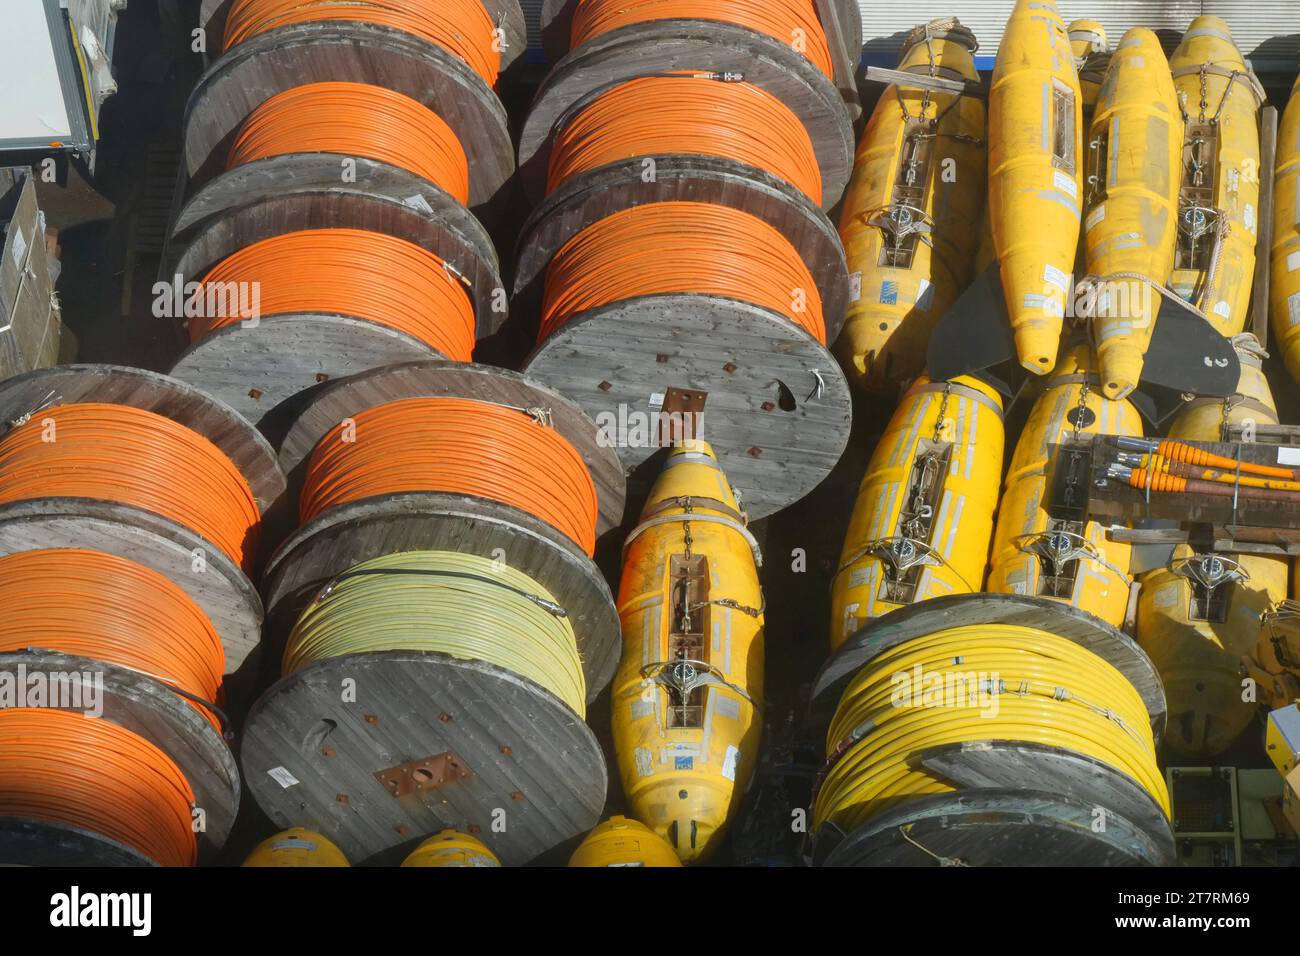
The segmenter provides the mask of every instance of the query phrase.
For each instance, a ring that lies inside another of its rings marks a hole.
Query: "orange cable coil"
[[[787,239],[771,225],[748,213],[725,206],[692,202],[663,202],[631,207],[601,219],[573,237],[557,252],[548,268],[539,339],[544,340],[571,318],[589,309],[640,296],[677,293],[694,293],[732,298],[777,311],[825,345],[826,333],[819,290],[805,263]]]
[[[0,708],[0,817],[15,817],[63,824],[94,832],[132,848],[163,866],[194,866],[198,857],[192,821],[194,794],[183,773],[165,753],[145,739],[108,720],[50,708]]]
[[[456,198],[463,205],[469,202],[468,158],[454,131],[437,113],[412,98],[380,86],[350,82],[319,82],[292,88],[274,96],[257,107],[242,124],[226,163],[231,169],[254,160],[293,153],[319,152],[366,158],[394,165],[429,180]]]
[[[379,495],[434,491],[473,495],[520,508],[567,535],[590,556],[594,551],[598,504],[594,483],[582,457],[558,431],[537,422],[524,411],[480,401],[442,397],[399,400],[357,414],[347,426],[342,422],[324,436],[310,455],[301,498],[301,519],[304,524],[331,507]]]
[[[497,29],[481,0],[316,0],[234,0],[227,14],[222,48],[226,50],[257,35],[280,27],[328,21],[362,22],[396,29],[421,38],[453,54],[462,60],[490,86],[495,86],[501,66]]]
[[[130,505],[168,518],[199,534],[247,571],[251,570],[261,514],[247,481],[230,459],[211,440],[154,412],[121,405],[87,403],[47,408],[0,437],[0,504],[56,497],[105,500]]]
[[[578,111],[556,134],[549,167],[549,191],[574,175],[620,160],[649,155],[694,154],[732,159],[760,168],[793,185],[817,204],[822,202],[822,180],[816,154],[806,127],[786,104],[758,86],[692,75],[642,77],[611,87]]]
[[[817,14],[813,0],[580,0],[574,12],[571,31],[571,47],[575,48],[595,37],[629,25],[669,19],[691,19],[724,22],[761,32],[791,47],[811,61],[823,74],[833,79],[833,67],[828,39]]]
[[[101,552],[69,548],[19,552],[0,558],[0,607],[7,609],[0,619],[0,653],[38,648],[115,664],[140,672],[207,702],[218,702],[225,666],[224,648],[210,620],[188,595],[162,574],[124,558]],[[210,711],[190,700],[220,733],[220,723]]]
[[[206,287],[258,288],[259,318],[279,314],[310,313],[344,314],[402,331],[452,359],[469,362],[475,343],[474,307],[465,288],[436,255],[413,243],[382,233],[350,229],[313,229],[281,234],[242,248],[209,270],[195,296],[207,296]],[[211,332],[243,321],[244,316],[229,313],[192,318],[189,323],[190,340],[197,341]]]

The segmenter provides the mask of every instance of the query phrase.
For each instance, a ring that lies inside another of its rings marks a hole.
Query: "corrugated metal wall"
[[[1293,72],[1300,52],[1300,0],[1058,0],[1065,20],[1087,17],[1103,21],[1113,42],[1135,24],[1166,32],[1165,41],[1171,50],[1191,19],[1203,13],[1222,16],[1229,22],[1240,48],[1252,58],[1257,71]],[[982,45],[982,67],[989,68],[1014,0],[907,0],[895,4],[876,0],[861,0],[864,29],[864,53],[871,61],[891,66],[896,62],[902,36],[915,25],[933,18],[955,15],[974,29]],[[529,27],[530,55],[534,60],[541,58],[538,29],[542,0],[521,0]]]

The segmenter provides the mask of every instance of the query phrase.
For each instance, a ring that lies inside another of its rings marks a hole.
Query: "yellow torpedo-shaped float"
[[[267,867],[346,867],[350,865],[346,857],[338,847],[322,835],[300,827],[295,827],[277,834],[263,841],[248,856],[241,866],[258,868]]]
[[[1055,472],[1061,457],[1056,447],[1098,434],[1142,437],[1142,418],[1129,402],[1108,400],[1100,392],[1091,348],[1078,344],[1066,351],[1034,404],[1013,454],[1000,505],[987,587],[988,591],[1043,597],[1073,605],[1119,628],[1124,624],[1132,582],[1129,572],[1131,546],[1106,540],[1103,525],[1077,514],[1050,514],[1048,509],[1054,480],[1069,478]],[[1086,490],[1089,476],[1080,474],[1077,479]]]
[[[903,606],[945,595],[977,592],[983,588],[1001,476],[1004,441],[1001,400],[997,391],[976,378],[962,377],[950,383],[933,383],[923,376],[904,396],[873,454],[860,487],[832,588],[831,646],[833,650],[870,621]]]
[[[401,867],[501,867],[500,861],[481,841],[471,835],[448,829],[425,840],[401,863]]]
[[[1271,292],[1271,316],[1274,341],[1293,379],[1300,383],[1300,78],[1298,78],[1283,116],[1278,136],[1273,213]]]
[[[702,441],[687,441],[671,452],[644,508],[641,522],[628,538],[618,599],[625,649],[612,689],[613,738],[624,790],[632,815],[663,837],[684,863],[703,860],[716,850],[753,774],[761,732],[764,605],[756,567],[758,551],[733,492],[710,447]]]
[[[1221,335],[1234,336],[1245,329],[1253,284],[1258,226],[1260,143],[1259,111],[1265,97],[1261,85],[1246,65],[1225,22],[1216,16],[1196,17],[1170,61],[1185,126],[1182,167],[1177,255],[1171,285],[1178,295],[1198,308]]]
[[[1094,280],[1093,322],[1100,362],[1101,386],[1106,398],[1123,399],[1138,385],[1162,299],[1156,289],[1166,288],[1172,271],[1176,246],[1183,124],[1169,67],[1156,34],[1139,27],[1126,33],[1110,62],[1088,136],[1087,212],[1084,229],[1087,271]]]
[[[1285,559],[1254,555],[1198,554],[1188,545],[1178,545],[1168,566],[1142,574],[1138,611],[1138,639],[1158,669],[1166,689],[1169,715],[1166,742],[1177,753],[1206,760],[1226,750],[1253,721],[1258,705],[1243,688],[1242,660],[1256,650],[1263,614],[1287,597],[1289,565]],[[1178,417],[1168,435],[1175,439],[1221,441],[1226,426],[1251,420],[1264,425],[1278,422],[1271,392],[1261,367],[1262,350],[1254,336],[1246,333],[1234,340],[1241,360],[1241,378],[1237,394],[1228,400],[1199,399]]]
[[[1091,120],[1110,58],[1108,38],[1103,25],[1098,21],[1090,19],[1081,19],[1070,22],[1067,30],[1079,77],[1085,127]]]
[[[989,206],[995,251],[999,260],[1003,291],[1020,364],[1036,375],[1047,375],[1055,364],[1076,255],[1081,222],[1083,117],[1079,82],[1069,38],[1053,0],[1018,0],[1008,23],[996,61],[989,101]]]
[[[930,332],[971,280],[983,201],[982,185],[986,175],[985,108],[979,97],[893,85],[883,92],[858,148],[853,175],[845,196],[840,230],[857,293],[835,347],[849,376],[869,390],[888,390],[923,371]],[[978,46],[972,33],[953,19],[928,23],[909,34],[898,70],[923,76],[979,82],[972,54]]]
[[[593,829],[570,858],[568,866],[572,868],[629,867],[679,867],[683,865],[677,854],[663,838],[640,822],[620,816],[614,816]]]

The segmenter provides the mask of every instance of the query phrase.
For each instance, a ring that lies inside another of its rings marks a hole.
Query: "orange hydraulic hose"
[[[495,86],[500,68],[500,52],[494,23],[480,0],[234,0],[227,15],[223,44],[225,50],[261,33],[280,27],[326,21],[344,21],[361,22],[393,28],[421,38],[446,50],[461,59],[490,86]]]
[[[751,29],[768,35],[800,52],[828,77],[833,77],[833,68],[828,40],[812,0],[580,0],[573,16],[570,45],[575,48],[594,37],[628,25],[668,19],[692,19],[724,22]]]
[[[1157,447],[1156,453],[1169,461],[1191,465],[1236,471],[1239,467],[1241,472],[1269,477],[1293,480],[1300,477],[1296,469],[1282,466],[1272,466],[1237,460],[1212,453],[1204,449],[1171,440],[1162,440]]]
[[[324,435],[309,458],[301,499],[301,520],[305,523],[333,506],[386,494],[434,491],[473,495],[520,508],[564,533],[590,555],[594,552],[598,501],[593,480],[581,456],[556,429],[540,424],[525,411],[475,400],[443,397],[400,400],[370,409]]]
[[[227,164],[228,169],[258,159],[294,153],[322,152],[377,160],[405,169],[439,186],[465,205],[469,196],[468,162],[462,145],[451,127],[435,112],[414,99],[384,87],[355,82],[321,82],[295,87],[275,95],[255,109],[243,124],[232,147]]]
[[[193,866],[198,856],[191,816],[195,798],[190,784],[171,758],[147,740],[106,719],[50,708],[13,708],[0,710],[0,817],[14,817],[58,823],[94,832],[130,847],[164,866]]]
[[[68,548],[19,552],[0,558],[0,635],[0,652],[37,648],[113,663],[146,674],[205,702],[217,702],[225,667],[224,646],[208,618],[181,589],[160,573],[121,557],[100,552]],[[220,731],[220,723],[210,711],[190,701]]]
[[[474,308],[462,282],[451,273],[439,257],[417,245],[383,233],[349,229],[314,229],[283,234],[257,242],[232,254],[209,271],[197,296],[209,288],[257,289],[259,317],[298,313],[341,314],[367,320],[407,333],[454,360],[470,361],[475,341]],[[196,341],[213,331],[244,320],[237,310],[217,308],[216,313],[189,320],[190,340]]]
[[[1132,487],[1146,491],[1181,494],[1193,493],[1252,500],[1264,500],[1300,504],[1300,491],[1294,491],[1253,486],[1235,486],[1230,483],[1187,478],[1163,472],[1151,472],[1145,469],[1133,468],[1127,480]]]
[[[548,268],[539,341],[545,339],[576,314],[607,304],[640,296],[676,293],[697,293],[733,298],[779,312],[825,345],[825,327],[819,290],[806,265],[789,241],[769,224],[748,213],[725,206],[691,202],[665,202],[632,207],[599,220],[568,241],[555,256]]]
[[[570,176],[617,161],[644,155],[697,154],[732,159],[764,170],[792,184],[820,206],[822,195],[821,174],[813,144],[803,123],[787,105],[766,91],[749,83],[721,81],[708,75],[648,76],[615,85],[581,108],[557,133],[549,167],[549,190],[553,190]]]
[[[153,412],[120,405],[89,403],[47,408],[0,437],[0,503],[62,497],[119,502],[170,518],[206,539],[246,570],[251,570],[260,516],[257,504],[248,483],[231,460],[211,441],[186,427]]]

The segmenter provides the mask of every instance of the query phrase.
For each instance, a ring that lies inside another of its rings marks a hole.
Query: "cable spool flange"
[[[190,702],[158,681],[137,672],[104,662],[36,649],[30,651],[0,654],[0,672],[13,681],[34,673],[103,675],[102,719],[125,728],[163,751],[184,775],[194,793],[196,808],[203,810],[203,829],[195,831],[201,861],[210,861],[226,842],[238,811],[241,785],[235,760],[223,738]],[[11,817],[0,819],[0,863],[29,865],[38,860],[62,866],[152,865],[140,852],[100,834],[46,820],[22,820]]]
[[[489,16],[502,32],[501,71],[507,70],[528,48],[527,25],[519,0],[482,0],[482,4]],[[219,40],[224,35],[227,15],[232,0],[202,0],[198,22],[210,41]]]
[[[352,861],[398,862],[429,835],[451,827],[477,835],[505,865],[520,865],[591,830],[605,803],[607,769],[599,744],[589,727],[555,696],[532,682],[497,666],[435,653],[387,651],[353,654],[319,661],[281,679],[256,703],[246,723],[240,758],[251,793],[277,826],[303,825],[331,839]],[[427,759],[434,775],[427,790],[395,797],[376,776],[415,762],[419,770]],[[354,680],[358,703],[343,703],[339,689]],[[493,828],[494,811],[504,812],[506,825],[500,833]],[[454,758],[456,770],[447,774],[446,763]]]
[[[548,383],[582,407],[596,422],[619,422],[621,413],[658,413],[649,403],[672,386],[708,392],[703,430],[731,484],[742,493],[747,512],[757,520],[804,498],[834,467],[848,444],[853,402],[843,373],[824,345],[775,311],[740,300],[711,295],[681,293],[634,297],[578,313],[539,345],[525,364],[525,372]],[[656,444],[624,444],[618,448],[632,484],[649,486],[655,471]]]
[[[816,9],[832,51],[836,85],[847,94],[845,98],[851,109],[856,108],[855,118],[861,110],[856,83],[856,68],[861,55],[863,28],[858,0],[814,0]],[[571,51],[572,15],[580,0],[542,0],[539,26],[544,50],[549,60],[556,63]]]
[[[504,562],[528,575],[556,597],[573,623],[592,701],[613,677],[621,644],[617,611],[607,583],[591,558],[556,528],[517,507],[473,495],[431,491],[374,496],[327,509],[294,533],[271,559],[263,577],[271,638],[285,634],[304,605],[329,581],[358,564],[383,554],[416,550],[454,550]],[[621,524],[626,491],[618,453],[600,443],[595,425],[579,407],[556,391],[522,375],[490,367],[435,359],[372,370],[328,386],[300,413],[281,446],[280,462],[298,485],[307,458],[323,437],[341,421],[404,398],[462,397],[512,408],[546,408],[555,428],[581,456],[595,485],[598,502],[597,534],[603,535]]]
[[[612,163],[566,180],[533,211],[523,228],[517,247],[517,264],[512,302],[516,309],[532,316],[539,306],[547,267],[559,249],[582,230],[614,212],[648,203],[686,201],[707,202],[744,211],[772,225],[793,245],[816,281],[822,299],[827,341],[834,341],[842,327],[851,292],[844,250],[837,230],[823,212],[794,187],[765,171],[731,160],[702,156],[655,156],[655,177],[650,183],[643,180],[641,158]]]
[[[575,106],[611,86],[635,78],[686,70],[743,74],[745,81],[776,97],[804,122],[818,159],[823,185],[823,208],[832,208],[839,201],[851,173],[855,143],[850,117],[838,90],[815,66],[789,46],[763,34],[729,24],[698,21],[664,21],[620,28],[595,38],[569,54],[553,68],[534,99],[520,136],[519,169],[524,188],[534,204],[544,197],[552,139],[557,122]]]
[[[427,41],[395,29],[365,23],[325,22],[277,28],[240,43],[214,63],[201,77],[187,104],[184,126],[183,169],[188,179],[187,194],[222,173],[231,141],[248,116],[269,98],[291,88],[317,82],[348,81],[385,87],[412,98],[442,116],[458,137],[470,165],[470,207],[489,217],[495,207],[491,206],[514,171],[514,156],[504,108],[488,85],[460,58]]]
[[[227,256],[260,241],[302,230],[347,227],[392,236],[431,252],[460,275],[474,309],[478,337],[493,335],[505,320],[498,261],[489,236],[474,216],[445,191],[413,174],[385,163],[357,158],[357,183],[340,184],[336,156],[300,154],[258,160],[231,170],[204,186],[183,208],[175,223],[172,242],[179,257],[169,273],[185,282],[196,280]],[[403,331],[358,316],[316,313],[289,313],[262,317],[254,329],[238,323],[215,330],[191,345],[175,362],[172,373],[220,397],[272,436],[280,432],[284,418],[293,416],[294,398],[322,383],[369,369],[438,355],[432,346]]]
[[[88,548],[123,557],[163,574],[189,596],[211,621],[223,641],[228,675],[237,672],[260,643],[263,607],[255,587],[236,562],[212,542],[170,518],[121,502],[86,498],[48,497],[14,501],[0,506],[0,555],[45,548]],[[14,422],[30,414],[38,418],[43,407],[84,403],[107,403],[141,409],[165,416],[207,438],[229,457],[248,483],[267,522],[284,506],[285,478],[267,441],[232,409],[184,382],[151,371],[106,365],[70,365],[32,371],[0,383],[0,422]]]

